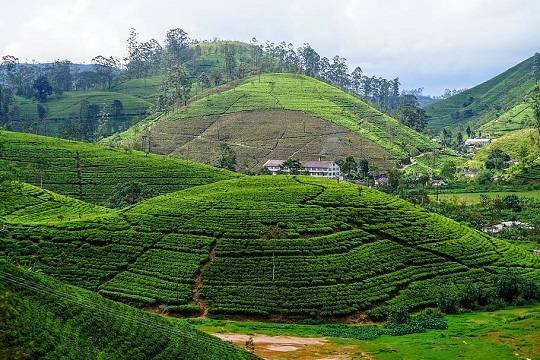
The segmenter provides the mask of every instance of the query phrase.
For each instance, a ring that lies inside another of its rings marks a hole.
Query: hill
[[[446,126],[455,128],[459,126],[464,129],[469,125],[473,128],[478,128],[485,123],[493,119],[522,102],[524,98],[534,86],[534,78],[532,71],[534,57],[531,57],[489,80],[472,88],[428,106],[424,109],[431,118],[428,124],[428,128],[434,131],[439,131]]]
[[[39,133],[46,135],[56,135],[63,134],[71,123],[80,125],[80,117],[81,105],[83,101],[99,106],[100,111],[109,112],[109,108],[115,100],[121,102],[123,108],[122,113],[115,118],[107,117],[103,131],[105,135],[127,128],[136,122],[146,117],[149,109],[153,104],[143,98],[133,96],[127,93],[123,93],[110,91],[68,91],[60,95],[51,96],[44,105],[47,109],[47,115],[44,121],[37,125]],[[19,123],[12,124],[11,128],[19,130],[24,130],[28,131],[38,119],[37,112],[37,101],[16,96],[15,103],[20,107]]]
[[[529,128],[510,132],[503,136],[493,141],[484,147],[478,150],[474,157],[475,160],[485,161],[489,153],[496,149],[500,149],[509,155],[513,160],[521,160],[522,157],[529,157],[533,162],[536,158],[540,162],[540,136],[538,130]]]
[[[147,184],[148,187],[155,195],[231,178],[239,175],[231,172],[205,165],[159,155],[108,148],[104,146],[21,133],[2,131],[0,135],[0,166],[10,164],[16,167],[20,179],[30,183],[43,185],[43,187],[65,195],[70,195],[89,202],[105,205],[115,186],[134,180]]]
[[[61,283],[48,277],[9,264],[0,259],[0,317],[3,321],[0,325],[0,358],[7,359],[171,359],[255,359],[255,357],[230,344],[196,330],[184,322],[169,319],[105,299],[94,293]]]
[[[494,119],[481,126],[479,130],[481,131],[483,136],[498,137],[505,135],[509,132],[529,127],[533,124],[533,115],[532,110],[529,104],[522,102]]]
[[[461,289],[471,282],[481,291],[489,291],[500,274],[516,274],[537,283],[540,279],[540,260],[533,254],[511,243],[492,238],[442,216],[430,213],[401,199],[372,189],[345,183],[300,176],[259,176],[227,180],[156,197],[121,211],[100,208],[101,216],[95,218],[83,211],[82,218],[50,216],[43,218],[49,199],[37,206],[26,199],[37,197],[27,185],[16,190],[0,189],[4,196],[21,198],[18,209],[12,209],[14,201],[0,201],[2,228],[0,235],[0,252],[14,261],[32,265],[60,280],[98,292],[108,298],[182,314],[239,315],[292,318],[346,319],[367,312],[374,317],[384,314],[389,307],[402,306],[415,309],[436,304],[446,289],[453,286]],[[80,202],[63,201],[62,214],[77,212]],[[30,219],[32,213],[39,217],[37,222]],[[51,207],[57,210],[58,204],[52,201]]]
[[[227,143],[236,153],[240,168],[258,170],[268,158],[282,159],[293,157],[303,160],[309,160],[321,155],[331,158],[343,157],[350,155],[369,159],[380,166],[386,166],[411,155],[437,146],[422,135],[368,105],[359,99],[337,88],[307,76],[288,74],[264,74],[259,77],[249,77],[234,87],[193,101],[185,107],[141,123],[121,134],[105,140],[106,143],[127,145],[140,144],[139,140],[144,134],[150,139],[153,152],[177,155],[184,158],[215,164],[220,154],[220,146]]]

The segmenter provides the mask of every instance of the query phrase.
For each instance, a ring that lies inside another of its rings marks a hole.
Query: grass
[[[84,207],[80,202],[56,196],[27,185],[18,191],[3,188],[0,197],[10,201],[0,201],[1,240],[0,252],[17,262],[34,265],[42,271],[66,282],[99,292],[106,297],[181,314],[209,311],[210,316],[237,316],[290,318],[343,319],[365,312],[377,318],[394,306],[417,308],[435,305],[440,290],[451,283],[461,287],[472,281],[481,289],[491,289],[497,274],[517,273],[536,282],[540,277],[540,262],[532,253],[509,242],[494,239],[444,217],[430,213],[396,197],[353,184],[299,176],[259,176],[225,180],[159,196],[122,211]]]
[[[22,358],[45,358],[49,359],[74,358],[140,359],[153,358],[197,359],[249,359],[255,357],[227,343],[198,331],[181,321],[175,321],[128,306],[107,300],[94,293],[61,283],[46,276],[17,267],[0,260],[0,307],[2,336],[0,338],[0,357],[13,359]]]
[[[479,130],[483,132],[483,136],[498,137],[505,135],[509,132],[529,127],[532,123],[533,115],[529,104],[525,103],[520,103],[496,118],[482,125]]]
[[[15,132],[1,131],[0,136],[0,166],[14,165],[17,169],[18,177],[23,181],[39,185],[43,182],[43,187],[61,194],[73,196],[88,202],[105,205],[117,185],[135,180],[145,183],[155,195],[209,183],[238,176],[237,174],[224,170],[201,164],[169,157],[128,150],[113,149],[99,145]]]
[[[245,111],[278,110],[300,111],[345,128],[379,145],[394,157],[400,158],[438,147],[424,136],[401,124],[396,120],[376,110],[357,98],[337,88],[307,76],[288,74],[264,74],[248,78],[238,86],[194,101],[179,110],[168,113],[156,119],[144,122],[121,134],[120,141],[129,144],[161,122],[172,121],[182,122],[186,119],[216,117]]]
[[[354,355],[377,359],[454,359],[458,358],[495,359],[536,359],[540,357],[540,304],[528,305],[530,306],[515,307],[489,312],[469,312],[457,315],[449,315],[444,318],[448,324],[448,330],[431,330],[426,333],[412,334],[400,336],[390,336],[384,335],[370,340],[360,340],[338,337],[329,337],[329,344],[312,349],[314,357],[323,347],[330,357],[339,354]],[[252,335],[320,337],[322,330],[328,325],[306,325],[290,323],[276,323],[249,321],[219,320],[189,320],[195,328],[208,333],[234,333]],[[292,352],[288,355],[276,352],[268,358],[295,358],[296,352]],[[349,328],[364,327],[368,325],[354,325]],[[257,343],[255,347],[257,353]]]
[[[426,113],[433,118],[428,124],[428,128],[434,131],[440,131],[446,127],[450,127],[454,130],[460,126],[462,133],[469,124],[473,128],[477,128],[490,121],[521,103],[523,99],[534,86],[534,78],[532,74],[533,56],[487,81],[461,93],[427,106]]]
[[[447,162],[453,162],[458,168],[464,164],[467,160],[466,158],[454,154],[436,151],[421,154],[413,158],[415,163],[411,165],[406,167],[405,172],[407,174],[421,173],[426,174],[435,174],[440,175],[443,165]]]
[[[438,195],[439,200],[452,201],[456,201],[456,202],[472,204],[480,202],[481,196],[498,197],[503,197],[509,195],[516,195],[520,197],[528,198],[536,200],[540,200],[540,190],[534,190],[530,191],[518,191],[512,192],[508,191],[488,192],[462,193],[443,193]],[[430,197],[432,199],[436,199],[436,195],[431,194]]]

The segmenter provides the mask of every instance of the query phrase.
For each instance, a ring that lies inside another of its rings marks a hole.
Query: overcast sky
[[[445,88],[469,87],[482,82],[540,51],[540,0],[534,0],[307,0],[205,0],[189,1],[167,0],[4,0],[0,17],[0,55],[13,54],[22,60],[43,62],[66,58],[76,62],[88,63],[96,54],[122,56],[126,53],[125,41],[130,27],[136,27],[143,41],[153,37],[161,42],[168,28],[181,27],[195,39],[230,39],[248,41],[253,37],[263,40],[292,42],[296,47],[307,41],[323,56],[330,57],[337,53],[347,58],[350,68],[361,66],[365,73],[390,78],[399,76],[405,88],[425,87],[425,93],[438,94]]]

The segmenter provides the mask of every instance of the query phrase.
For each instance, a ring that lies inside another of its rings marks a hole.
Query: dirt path
[[[202,276],[203,272],[208,266],[212,262],[216,255],[216,242],[212,242],[209,254],[207,259],[200,264],[199,268],[196,273],[193,281],[194,285],[192,291],[192,301],[199,307],[200,311],[200,317],[203,318],[208,315],[208,308],[207,301],[201,298],[200,291],[202,287]]]
[[[353,345],[336,344],[323,337],[272,336],[255,334],[250,336],[250,335],[231,333],[215,333],[211,335],[214,335],[226,341],[230,341],[243,348],[245,348],[246,343],[249,339],[253,340],[255,354],[265,359],[274,360],[290,360],[295,359],[308,360],[338,360],[361,359],[374,359],[371,355],[364,351]]]

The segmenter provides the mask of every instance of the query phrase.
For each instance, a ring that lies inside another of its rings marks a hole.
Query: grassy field
[[[7,359],[43,358],[50,359],[145,359],[151,358],[162,359],[251,359],[255,357],[225,342],[196,330],[184,322],[169,319],[105,299],[94,293],[64,284],[35,272],[11,265],[0,259],[0,315],[2,319],[0,342],[0,358]]]
[[[91,104],[98,104],[102,110],[107,110],[114,100],[118,100],[122,102],[124,110],[122,115],[117,123],[110,123],[107,129],[107,134],[129,127],[136,122],[145,118],[152,103],[142,98],[130,95],[131,94],[109,91],[68,91],[59,96],[51,96],[45,104],[48,110],[48,114],[46,119],[39,127],[39,132],[48,135],[58,135],[63,125],[70,121],[74,121],[78,123],[79,119],[80,105],[83,100],[87,101]],[[16,101],[20,107],[21,111],[21,118],[25,121],[31,123],[37,119],[36,101],[23,98],[17,97]]]
[[[473,203],[479,203],[481,196],[485,195],[491,197],[503,197],[509,195],[517,195],[517,196],[536,200],[540,200],[540,190],[533,190],[531,191],[521,191],[511,192],[507,191],[495,192],[455,193],[443,193],[438,195],[439,200],[460,202],[472,204]],[[431,193],[430,198],[434,200],[437,196],[432,194]]]
[[[477,128],[490,121],[522,102],[524,98],[534,86],[534,78],[532,74],[533,56],[506,71],[483,83],[447,99],[439,101],[425,108],[428,115],[432,117],[427,127],[434,131],[440,131],[445,127],[451,127],[454,131],[459,125],[463,132],[469,123],[472,128]]]
[[[479,130],[482,132],[482,136],[495,137],[503,136],[509,132],[529,127],[532,125],[533,114],[529,104],[525,103],[520,103],[496,118],[482,125]]]
[[[249,111],[254,112],[255,121],[260,110],[285,110],[305,113],[341,127],[366,139],[370,143],[376,144],[392,157],[401,158],[423,151],[437,148],[436,144],[417,132],[401,124],[396,120],[376,110],[362,101],[330,85],[309,77],[290,74],[264,74],[259,77],[250,77],[234,88],[210,95],[192,102],[186,107],[170,112],[150,121],[146,121],[109,140],[131,146],[134,140],[148,133],[151,137],[156,136],[164,141],[176,142],[179,136],[180,146],[187,141],[182,138],[182,133],[171,124],[194,120],[202,128],[201,132],[225,115]],[[214,142],[227,141],[229,134],[217,134],[206,137]],[[268,129],[267,141],[273,143],[280,140],[275,135],[273,129]],[[199,140],[198,133],[193,141]],[[250,127],[259,127],[256,123]],[[263,127],[259,132],[265,132]],[[162,146],[158,142],[156,146]],[[300,133],[299,135],[310,136]]]
[[[292,318],[345,319],[366,312],[374,317],[383,316],[389,307],[402,306],[417,308],[435,305],[440,292],[452,284],[458,289],[473,281],[479,289],[491,290],[498,274],[515,273],[536,282],[540,277],[540,261],[531,252],[504,241],[491,238],[444,217],[430,213],[396,197],[348,183],[303,177],[281,176],[259,176],[226,180],[156,197],[121,211],[96,207],[45,192],[29,185],[7,189],[0,193],[1,253],[18,262],[31,264],[60,280],[96,291],[111,299],[134,302],[146,307],[159,307],[172,313]]]
[[[529,128],[511,132],[495,140],[489,144],[478,150],[473,159],[479,161],[485,161],[490,152],[496,149],[500,149],[509,155],[513,160],[522,160],[522,151],[524,156],[530,158],[531,161],[536,161],[540,162],[540,133],[535,129]]]
[[[195,327],[205,332],[215,334],[245,334],[253,337],[255,341],[255,352],[263,355],[268,359],[296,359],[300,358],[313,359],[333,358],[354,359],[455,359],[459,358],[472,359],[540,359],[540,305],[535,305],[510,308],[489,312],[472,312],[444,317],[448,324],[448,330],[432,330],[426,333],[392,336],[385,335],[375,339],[359,340],[337,337],[321,338],[321,329],[324,325],[306,325],[224,320],[196,320],[190,321]],[[316,338],[321,340],[313,346],[311,341],[290,350],[268,351],[267,339],[260,339],[259,335],[278,336],[272,344],[276,346],[290,344],[290,339],[284,337]]]
[[[420,173],[427,174],[435,174],[440,175],[441,170],[443,166],[446,162],[452,162],[458,167],[464,164],[467,160],[466,158],[451,153],[447,153],[440,151],[435,151],[422,154],[413,158],[413,164],[409,165],[405,168],[405,173],[408,174]]]
[[[240,176],[231,172],[205,165],[175,158],[152,154],[145,154],[141,152],[107,148],[105,146],[21,133],[2,131],[0,135],[0,166],[12,165],[16,167],[18,178],[29,183],[38,184],[43,183],[43,187],[65,195],[70,195],[92,203],[106,204],[116,185],[135,180],[145,183],[155,195]]]

